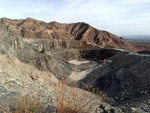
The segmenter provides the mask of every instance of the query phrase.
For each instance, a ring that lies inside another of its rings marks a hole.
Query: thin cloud
[[[139,34],[140,28],[141,25],[141,34],[148,33],[148,29],[150,29],[150,0],[42,0],[44,1],[36,0],[31,0],[33,1],[28,0],[20,2],[17,0],[7,1],[9,0],[0,0],[0,11],[1,17],[16,18],[23,18],[30,17],[34,18],[48,22],[52,21],[56,21],[64,23],[81,22],[86,22],[99,29],[107,30],[115,34],[116,34],[120,35],[125,33],[128,34],[132,33],[135,34]],[[128,30],[130,29],[131,31]]]
[[[26,9],[26,11],[28,11],[30,13],[37,14],[41,14],[39,13],[45,12],[51,9],[49,8],[51,7],[34,7],[31,9]]]
[[[150,0],[123,0],[124,2],[129,3],[150,3]]]

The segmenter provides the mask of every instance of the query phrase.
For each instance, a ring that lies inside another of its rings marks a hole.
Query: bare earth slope
[[[35,104],[38,104],[36,100],[34,100],[34,98],[39,100],[38,101],[40,106],[39,109],[35,109],[37,113],[57,113],[59,112],[56,112],[57,96],[57,90],[56,86],[58,85],[58,81],[55,76],[48,72],[43,72],[38,70],[32,66],[21,62],[16,58],[12,56],[8,55],[0,55],[0,113],[4,113],[5,104],[8,109],[6,112],[13,111],[13,110],[16,106],[14,105],[19,104],[21,104],[25,101],[22,101],[22,103],[17,103],[18,101],[17,100],[22,98],[24,99],[29,97],[27,96],[32,96],[32,98],[28,98],[35,102]],[[89,106],[93,107],[94,108],[90,109],[89,113],[102,113],[107,111],[108,112],[114,111],[116,113],[124,113],[121,109],[116,107],[112,107],[111,105],[104,103],[101,102],[101,98],[99,96],[98,99],[93,102],[91,102]],[[93,95],[91,93],[77,88],[74,88],[67,86],[66,87],[64,95],[68,98],[71,98],[71,96],[67,96],[69,95],[71,90],[74,91],[79,94],[80,98],[78,103],[84,103],[88,102],[91,98],[89,97]],[[83,97],[87,94],[87,99]],[[24,103],[23,105],[24,105],[28,106],[29,105]],[[84,98],[84,100],[83,102],[82,98]],[[23,113],[25,112],[21,112],[19,113]]]
[[[116,106],[135,106],[140,107],[140,108],[145,110],[145,112],[149,112],[150,110],[150,84],[149,79],[150,81],[150,68],[149,70],[150,62],[150,56],[142,56],[121,52],[105,60],[105,63],[100,63],[101,66],[97,67],[85,75],[87,76],[80,80],[80,83],[90,84],[93,87],[98,87],[104,92],[107,94],[110,100],[110,103]]]
[[[9,105],[14,104],[14,108],[16,103],[17,105],[17,99],[21,97],[22,96],[30,95],[38,99],[43,103],[44,107],[46,111],[42,111],[45,112],[53,112],[54,108],[54,103],[53,103],[56,98],[56,93],[55,86],[58,82],[58,81],[51,73],[47,72],[43,72],[38,70],[32,66],[25,64],[21,62],[16,58],[12,56],[4,55],[0,55],[0,109],[0,113],[4,113],[1,110],[4,110],[1,108],[4,108],[4,105]]]

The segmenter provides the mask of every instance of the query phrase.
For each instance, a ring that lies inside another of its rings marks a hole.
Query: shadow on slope
[[[95,88],[100,87],[100,91],[101,90],[105,93],[106,93],[109,98],[109,103],[110,103],[115,106],[120,106],[124,105],[134,106],[140,106],[149,111],[150,111],[149,107],[148,107],[150,100],[150,93],[149,95],[150,89],[150,78],[149,73],[150,75],[150,68],[149,70],[150,64],[150,57],[143,56],[133,55],[126,53],[122,52],[115,55],[108,59],[107,59],[105,64],[89,73],[85,78],[79,81],[79,85],[81,83],[87,84],[85,85],[90,85]]]

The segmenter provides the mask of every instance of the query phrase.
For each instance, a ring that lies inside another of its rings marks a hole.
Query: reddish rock
[[[113,34],[109,32],[105,31],[99,30],[93,27],[86,23],[81,22],[77,23],[66,24],[62,23],[54,22],[47,23],[42,21],[40,21],[30,18],[23,19],[17,20],[13,20],[5,18],[1,18],[10,24],[19,35],[25,38],[46,38],[51,39],[70,40],[83,40],[96,43],[97,44],[104,47],[110,48],[115,47],[120,48],[124,48],[129,50],[136,51],[136,50],[132,45],[127,42],[122,38],[120,38]]]

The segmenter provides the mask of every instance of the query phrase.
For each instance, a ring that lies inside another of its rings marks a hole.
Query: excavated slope
[[[7,54],[15,56],[21,61],[29,64],[34,66],[38,69],[44,71],[48,71],[52,73],[58,78],[66,77],[71,74],[71,69],[69,65],[68,65],[66,61],[68,60],[80,58],[95,58],[96,53],[98,58],[99,57],[101,56],[100,52],[101,50],[99,46],[91,44],[86,41],[64,40],[56,40],[33,38],[23,38],[20,36],[13,30],[11,25],[7,23],[3,20],[1,20],[0,23],[0,53],[5,54]],[[114,54],[118,52],[116,50],[106,50],[108,55],[111,56],[111,52],[113,56],[113,54]],[[103,57],[107,57],[106,55],[102,55]],[[113,51],[116,51],[116,52],[113,53]]]

